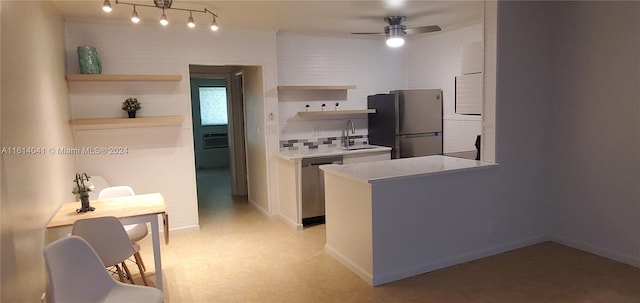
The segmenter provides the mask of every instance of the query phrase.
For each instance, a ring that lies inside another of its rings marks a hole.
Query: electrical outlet
[[[314,134],[317,136],[321,135],[320,134],[320,127],[314,127],[313,130]]]

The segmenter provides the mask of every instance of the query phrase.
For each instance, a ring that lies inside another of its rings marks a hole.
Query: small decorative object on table
[[[91,46],[78,46],[77,51],[79,62],[79,68],[81,74],[99,74],[102,72],[101,63],[98,56],[96,48]]]
[[[130,118],[135,118],[136,114],[136,110],[137,111],[141,109],[141,103],[138,102],[137,98],[132,97],[128,97],[123,103],[122,106],[122,110],[127,111],[129,119]]]
[[[326,106],[327,105],[323,103],[321,106],[321,110],[324,111]]]
[[[77,173],[74,181],[75,185],[73,189],[72,193],[76,195],[76,197],[80,199],[81,203],[81,208],[76,210],[76,212],[80,213],[84,212],[93,211],[96,209],[90,206],[89,201],[89,192],[94,189],[94,185],[90,181],[90,177],[85,173]]]

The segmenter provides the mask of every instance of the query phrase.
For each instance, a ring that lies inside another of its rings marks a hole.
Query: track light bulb
[[[135,5],[133,11],[133,12],[131,16],[131,21],[136,24],[140,22],[140,19],[136,10]]]
[[[187,24],[189,28],[193,28],[195,27],[195,23],[193,17],[192,18],[192,14],[190,11],[190,16],[188,20],[188,23]]]
[[[216,21],[215,16],[212,21],[212,23],[210,27],[212,31],[217,31],[219,28]]]
[[[166,17],[166,15],[164,11],[164,9],[163,7],[163,12],[161,16],[160,23],[163,26],[167,26],[169,23]]]
[[[103,11],[108,13],[112,11],[112,8],[109,0],[105,0],[103,4],[103,8],[102,6]]]

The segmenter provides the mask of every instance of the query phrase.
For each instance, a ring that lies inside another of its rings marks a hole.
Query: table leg
[[[162,267],[161,262],[160,242],[159,235],[159,231],[158,216],[154,215],[151,221],[152,235],[153,248],[154,254],[155,267],[156,283],[156,287],[161,290],[163,289]]]

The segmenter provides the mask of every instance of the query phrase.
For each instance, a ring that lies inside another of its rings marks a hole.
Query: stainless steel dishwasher
[[[320,223],[324,223],[325,207],[323,173],[319,168],[320,165],[331,164],[342,164],[342,155],[338,156],[332,156],[305,158],[301,161],[302,171],[302,176],[301,180],[302,186],[302,199],[301,203],[302,221],[303,226],[306,225]]]

